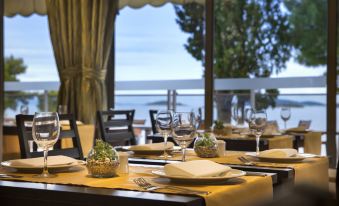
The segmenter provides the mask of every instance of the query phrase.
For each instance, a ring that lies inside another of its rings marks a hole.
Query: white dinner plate
[[[152,149],[148,150],[144,149],[137,149],[136,147],[136,149],[128,147],[123,147],[124,150],[125,148],[125,150],[134,152],[134,154],[139,155],[159,155],[163,154],[164,150],[156,150]],[[180,150],[180,147],[175,146],[171,149],[169,149],[165,150],[169,153],[172,153],[173,151]]]
[[[162,177],[168,178],[171,180],[183,182],[202,183],[214,183],[223,182],[229,180],[233,178],[240,177],[246,175],[246,172],[239,170],[235,169],[231,169],[230,171],[226,173],[222,176],[210,177],[188,177],[178,176],[166,175],[164,171],[162,170],[154,170],[153,169],[152,174]]]
[[[39,167],[31,166],[24,166],[12,165],[11,160],[9,160],[7,161],[1,162],[1,166],[6,167],[4,168],[16,169],[22,171],[27,171],[40,170],[44,167],[42,166],[37,166]],[[48,166],[48,169],[57,170],[61,170],[68,169],[68,168],[80,165],[84,165],[85,163],[84,161],[80,160],[76,161],[78,162],[74,162],[67,164],[52,165]]]
[[[246,155],[249,156],[256,158],[261,161],[270,162],[298,162],[302,161],[307,158],[311,158],[318,157],[318,155],[304,153],[300,153],[295,156],[289,157],[261,157],[256,155],[256,152],[247,152]]]

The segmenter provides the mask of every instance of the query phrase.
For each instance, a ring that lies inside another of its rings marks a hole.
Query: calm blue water
[[[322,106],[305,106],[302,108],[291,108],[292,114],[291,119],[287,122],[287,127],[296,127],[300,119],[307,120],[312,120],[311,128],[319,130],[326,130],[326,95],[303,95],[299,96],[293,95],[281,95],[278,99],[285,100],[291,100],[299,102],[306,101],[311,101],[325,104]],[[149,117],[149,109],[155,109],[159,110],[168,108],[166,104],[156,105],[152,105],[149,103],[161,101],[166,102],[166,96],[116,96],[116,109],[136,109],[135,119],[146,119],[146,124],[149,125],[150,124]],[[198,111],[198,107],[204,107],[204,96],[177,96],[177,103],[181,103],[177,107],[177,111]],[[268,120],[277,120],[279,124],[280,128],[284,128],[283,123],[280,117],[280,107],[275,108],[267,108]],[[31,114],[38,110],[37,106],[38,98],[34,98],[29,101],[29,108]],[[14,117],[16,113],[19,113],[20,104],[18,104],[18,108],[14,111],[15,110],[5,109],[5,117]],[[339,128],[339,121],[337,121],[337,128]],[[339,114],[339,109],[337,109],[337,114]]]

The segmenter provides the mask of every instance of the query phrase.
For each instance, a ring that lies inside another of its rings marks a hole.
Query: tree
[[[8,56],[10,57],[5,57],[4,66],[4,80],[7,81],[20,81],[18,80],[17,76],[26,72],[27,67],[24,63],[23,59],[21,58],[16,58],[12,55]],[[21,92],[6,92],[6,96],[4,106],[5,104],[5,109],[8,108],[15,110],[17,107],[18,103],[27,104],[28,104],[28,99],[22,95],[25,93]]]
[[[216,0],[214,8],[215,21],[214,40],[214,73],[216,78],[241,78],[268,77],[274,72],[278,73],[285,68],[285,63],[289,60],[291,51],[288,17],[281,9],[282,0]],[[195,3],[178,6],[174,6],[177,17],[176,21],[182,30],[190,35],[185,46],[186,50],[196,59],[201,61],[204,66],[204,24],[205,20],[203,6]],[[231,103],[234,93],[249,93],[249,91],[219,91],[216,95],[216,99],[218,114],[218,118],[229,123],[231,114]],[[275,106],[275,99],[278,94],[278,90],[270,90],[274,95],[261,94],[257,94],[258,104],[258,108],[265,108],[269,106]],[[238,106],[243,107],[249,96],[238,96]]]
[[[308,66],[319,66],[327,64],[327,17],[328,13],[327,2],[329,0],[285,0],[284,3],[289,12],[289,17],[288,19],[291,25],[291,29],[290,32],[293,37],[291,41],[295,50],[294,55],[295,58],[298,63]]]

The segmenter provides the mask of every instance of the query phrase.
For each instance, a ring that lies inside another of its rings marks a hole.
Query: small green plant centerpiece
[[[218,135],[223,135],[224,133],[224,128],[225,128],[223,124],[223,121],[219,120],[218,120],[214,121],[214,123],[213,132]]]
[[[216,157],[217,155],[217,141],[215,137],[212,133],[206,133],[202,134],[199,134],[194,143],[194,150],[195,152],[199,157],[206,158]]]
[[[101,140],[96,140],[96,144],[95,145],[90,151],[88,155],[86,160],[88,172],[90,176],[99,178],[112,177],[116,175],[116,171],[119,165],[119,159],[117,151],[109,144]]]

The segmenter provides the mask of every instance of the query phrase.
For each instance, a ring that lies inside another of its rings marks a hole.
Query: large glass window
[[[119,11],[119,14],[116,19],[116,73],[116,99],[115,108],[120,109],[136,109],[135,119],[147,119],[147,124],[149,124],[149,109],[166,109],[168,104],[168,93],[177,94],[169,97],[175,101],[170,106],[175,108],[178,111],[198,111],[198,109],[204,107],[204,92],[203,87],[196,88],[195,83],[187,82],[177,82],[172,80],[195,80],[202,81],[204,69],[202,58],[203,50],[204,20],[203,16],[204,5],[192,4],[179,5],[168,3],[160,7],[154,7],[147,5],[141,8],[135,9],[126,7]],[[199,42],[195,42],[193,47],[190,42],[196,41],[189,31],[196,28],[187,23],[200,25],[199,32]],[[190,20],[183,21],[182,17],[187,14],[185,13],[189,12],[191,16]],[[119,89],[119,83],[126,83],[124,89]],[[134,86],[135,81],[145,81],[138,86]],[[151,82],[158,81],[157,83]]]
[[[40,16],[35,14],[28,17],[17,16],[8,18],[9,17],[4,17],[4,43],[5,65],[5,82],[31,82],[29,87],[37,82],[48,81],[59,81],[50,38],[48,25],[47,16]],[[12,121],[15,114],[20,113],[20,107],[23,111],[27,107],[29,113],[33,113],[36,111],[51,110],[56,111],[56,91],[44,91],[43,85],[40,90],[26,90],[26,88],[19,89],[15,91],[5,91],[5,112],[4,110],[5,120]]]
[[[236,123],[232,118],[232,108],[236,105],[244,110],[252,104],[258,109],[266,109],[269,120],[277,120],[280,128],[284,128],[283,120],[279,117],[282,106],[291,108],[291,118],[287,123],[287,127],[297,127],[300,120],[312,120],[311,129],[326,131],[326,85],[317,82],[317,78],[326,78],[327,50],[327,0],[303,0],[299,1],[289,0],[276,0],[272,1],[262,0],[247,1],[243,0],[215,0],[214,11],[215,19],[214,42],[214,70],[215,80],[244,78],[259,80],[254,82],[249,80],[239,83],[239,88],[228,89],[230,81],[219,82],[215,92],[215,119]],[[259,78],[269,78],[267,82]],[[298,79],[294,77],[307,77]],[[244,121],[239,119],[240,124]]]

